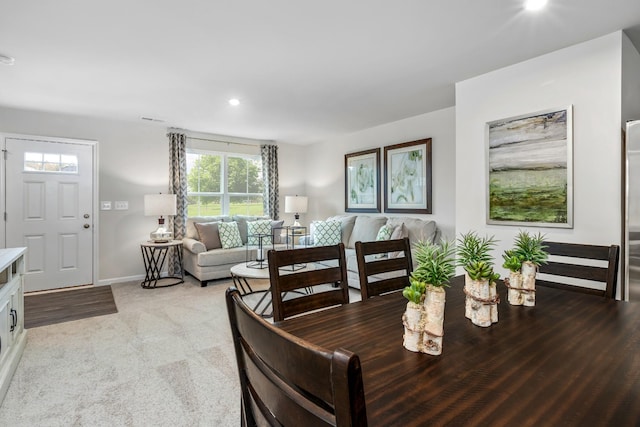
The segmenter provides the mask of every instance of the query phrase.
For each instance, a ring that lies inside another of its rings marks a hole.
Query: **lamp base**
[[[166,229],[162,228],[158,228],[158,229],[150,233],[150,240],[155,243],[166,243],[173,239],[173,232],[167,231]]]

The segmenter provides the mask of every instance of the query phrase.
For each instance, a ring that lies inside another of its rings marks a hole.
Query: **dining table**
[[[400,291],[274,323],[285,331],[330,350],[344,348],[357,354],[361,364],[368,421],[370,426],[473,426],[635,426],[640,424],[640,305],[561,289],[537,286],[535,306],[513,306],[506,301],[507,289],[501,281],[497,284],[500,301],[498,305],[498,322],[488,327],[475,326],[465,315],[464,276],[457,276],[450,280],[446,295],[442,354],[437,356],[409,351],[403,347],[403,316],[407,302]]]

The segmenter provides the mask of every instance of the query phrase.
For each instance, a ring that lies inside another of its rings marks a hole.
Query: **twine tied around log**
[[[476,303],[480,303],[482,305],[495,305],[500,303],[500,299],[499,295],[495,295],[494,297],[485,299],[486,298],[480,298],[474,295],[468,291],[466,285],[463,289],[464,293],[469,297],[475,301]],[[475,310],[478,310],[480,306],[481,305],[475,304],[471,307]]]
[[[428,335],[436,337],[443,337],[443,334],[439,334],[433,333],[432,332],[425,329],[417,330],[412,329],[409,325],[406,319],[406,314],[405,312],[402,316],[403,326],[408,330],[412,332],[422,332]]]
[[[524,288],[512,286],[510,284],[510,279],[506,277],[503,280],[506,287],[510,289],[519,291],[527,293],[534,293],[537,291],[534,289]]]

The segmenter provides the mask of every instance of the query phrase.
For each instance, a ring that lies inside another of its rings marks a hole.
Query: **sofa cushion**
[[[346,246],[344,247],[349,247],[349,242],[350,238],[357,216],[355,215],[337,215],[332,217],[327,218],[327,221],[332,220],[337,220],[341,222],[341,229],[342,243]]]
[[[316,221],[314,224],[314,236],[313,238],[315,246],[320,246],[335,245],[341,243],[341,222],[336,220],[328,220],[326,221]]]
[[[203,223],[196,222],[194,225],[198,233],[198,238],[205,246],[206,250],[221,248],[222,246],[220,239],[218,227],[219,222],[215,222]]]
[[[218,224],[220,238],[222,246],[222,248],[226,249],[244,246],[238,229],[238,224],[234,221],[230,222],[223,222]]]
[[[243,244],[247,244],[247,235],[248,237],[247,228],[247,222],[252,221],[268,219],[270,218],[267,216],[259,216],[237,215],[233,215],[232,220],[238,224],[238,229],[240,233],[241,239]]]
[[[390,217],[386,223],[393,226],[404,224],[406,228],[409,238],[412,244],[421,241],[436,243],[435,241],[437,233],[436,223],[431,220],[426,220],[410,217]]]
[[[284,224],[284,220],[273,220],[272,222],[271,220],[271,224],[273,239],[273,243],[275,244],[279,244],[283,243],[282,234]]]
[[[393,231],[390,237],[390,240],[402,239],[409,236],[408,231],[403,222],[402,223],[394,227]],[[401,251],[392,252],[388,253],[388,258],[394,258],[404,256],[404,253]]]
[[[357,216],[347,245],[348,248],[355,248],[355,243],[358,241],[367,242],[376,240],[376,237],[379,230],[387,221],[387,217],[361,216]]]
[[[246,261],[246,247],[240,245],[240,247],[225,249],[218,249],[201,253],[197,255],[197,262],[199,266],[204,266],[208,267],[242,263]]]
[[[227,222],[231,221],[231,217],[224,215],[220,216],[196,216],[187,218],[186,225],[186,232],[185,237],[195,239],[199,238],[198,232],[193,224],[198,223],[223,222]]]
[[[272,220],[258,220],[254,221],[247,221],[247,236],[248,234],[247,243],[249,245],[259,245],[259,238],[254,235],[260,234],[268,236],[262,238],[262,245],[272,245]]]

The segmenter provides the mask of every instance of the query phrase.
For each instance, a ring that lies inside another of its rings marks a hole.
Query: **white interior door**
[[[5,138],[5,160],[6,212],[5,225],[6,247],[28,247],[25,262],[25,292],[59,288],[89,284],[93,283],[94,214],[93,210],[94,144],[15,138]]]

